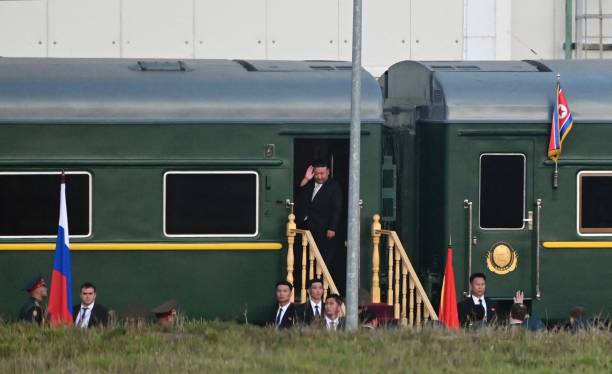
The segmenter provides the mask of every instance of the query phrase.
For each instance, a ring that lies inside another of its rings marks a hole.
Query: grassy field
[[[330,333],[323,331],[276,331],[272,329],[218,322],[188,322],[168,331],[151,326],[138,327],[116,327],[103,330],[80,331],[72,328],[53,330],[18,324],[0,325],[0,373],[56,372],[126,372],[135,373],[168,372],[176,373],[189,372],[306,372],[323,371],[327,373],[364,372],[456,372],[509,373],[524,372],[557,373],[561,372],[600,373],[612,373],[612,332],[596,330],[573,334],[564,332],[533,333],[503,330],[485,330],[477,332],[450,332],[432,329],[415,332],[408,330],[388,330]]]

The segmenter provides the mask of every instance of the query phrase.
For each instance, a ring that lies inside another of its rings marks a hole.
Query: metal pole
[[[348,237],[346,303],[346,330],[354,330],[358,328],[358,297],[360,265],[360,163],[360,146],[361,124],[360,114],[361,104],[361,42],[362,0],[354,0],[353,7],[352,67],[351,112],[350,143],[349,184],[348,215]]]
[[[564,45],[565,59],[572,59],[572,40],[573,32],[572,28],[573,14],[573,0],[566,0],[565,15],[565,41]]]

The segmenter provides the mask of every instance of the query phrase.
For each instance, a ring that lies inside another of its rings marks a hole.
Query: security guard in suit
[[[27,291],[30,295],[30,297],[20,310],[19,315],[19,320],[32,323],[36,323],[40,325],[44,324],[46,316],[46,308],[43,302],[47,295],[47,286],[43,277],[39,274],[26,284],[23,291]]]

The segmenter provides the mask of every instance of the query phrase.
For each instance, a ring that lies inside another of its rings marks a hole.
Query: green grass
[[[313,330],[303,331],[276,331],[272,329],[219,322],[187,322],[174,329],[160,329],[154,326],[134,327],[116,327],[103,330],[82,331],[70,328],[52,330],[28,325],[10,324],[0,326],[0,373],[59,372],[120,372],[139,373],[162,372],[309,372],[320,371],[328,373],[357,372],[371,373],[376,372],[460,372],[505,373],[528,372],[549,373],[570,372],[591,373],[612,373],[612,331],[593,330],[574,334],[564,332],[532,333],[502,330],[484,330],[477,332],[450,332],[434,329],[427,329],[417,332],[406,330],[386,330],[333,333]]]

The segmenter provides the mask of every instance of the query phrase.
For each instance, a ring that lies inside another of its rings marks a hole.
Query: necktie
[[[311,199],[311,201],[314,200],[315,197],[322,185],[323,184],[318,184],[316,182],[313,190],[313,193]]]
[[[281,306],[278,310],[276,318],[276,324],[277,326],[280,325],[281,320],[282,308]]]
[[[333,321],[331,321],[330,324],[330,329],[332,330],[336,330],[336,323]]]
[[[83,307],[82,310],[80,321],[80,327],[87,327],[86,322],[85,324],[85,319],[87,312],[88,308]]]
[[[480,304],[483,308],[484,312],[483,321],[486,321],[487,319],[487,313],[486,309],[483,304],[483,299],[481,298],[477,299],[479,300],[479,306]]]
[[[319,306],[317,305],[315,305],[315,316],[320,317],[320,315]]]

